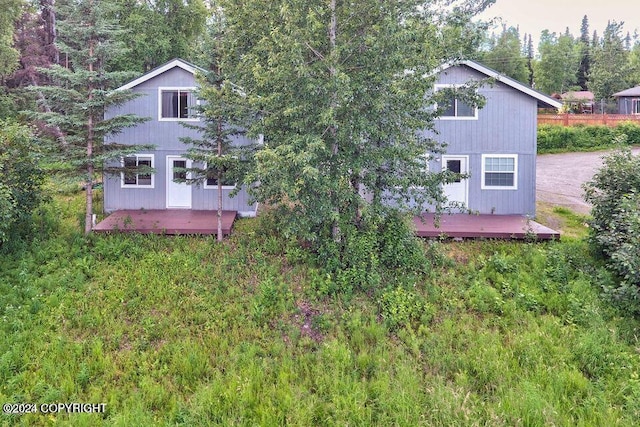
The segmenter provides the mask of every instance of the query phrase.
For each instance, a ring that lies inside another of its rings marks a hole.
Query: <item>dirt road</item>
[[[608,151],[601,151],[597,152],[551,154],[539,155],[537,159],[537,200],[555,205],[567,207],[577,213],[586,214],[590,213],[590,205],[584,201],[583,196],[582,184],[590,179],[602,165],[602,158]],[[633,154],[640,154],[640,148],[633,148]]]

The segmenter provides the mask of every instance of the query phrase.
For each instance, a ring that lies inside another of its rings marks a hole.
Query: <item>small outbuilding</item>
[[[612,95],[617,99],[618,109],[618,114],[636,115],[640,115],[640,85],[614,94]]]
[[[594,114],[594,94],[590,91],[570,91],[562,94],[560,97],[568,112],[580,114]]]

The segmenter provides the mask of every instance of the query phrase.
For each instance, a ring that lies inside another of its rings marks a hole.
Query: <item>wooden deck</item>
[[[120,232],[134,232],[144,234],[162,234],[173,235],[190,234],[211,235],[217,233],[217,211],[203,210],[141,210],[129,210],[115,211],[94,227],[94,231],[99,233]],[[236,211],[223,211],[223,235],[229,235],[233,226],[237,213]]]
[[[481,238],[504,239],[524,239],[534,234],[541,240],[559,239],[561,233],[519,215],[487,215],[459,214],[443,214],[440,219],[440,223],[437,229],[434,224],[434,214],[427,213],[414,218],[414,222],[416,229],[416,234],[421,237],[434,237],[445,236],[451,238]]]

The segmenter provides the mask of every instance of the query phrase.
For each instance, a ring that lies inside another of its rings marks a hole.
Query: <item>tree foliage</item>
[[[140,150],[138,146],[116,144],[113,139],[121,129],[138,124],[145,119],[130,115],[122,115],[104,119],[104,111],[109,106],[119,105],[134,97],[130,92],[112,90],[131,74],[119,72],[109,72],[104,69],[114,51],[125,48],[114,40],[120,29],[109,19],[109,3],[92,0],[68,0],[57,2],[59,23],[58,47],[65,56],[70,68],[56,65],[41,70],[52,84],[48,86],[37,86],[30,88],[42,94],[49,110],[30,111],[30,117],[44,122],[59,129],[63,135],[56,139],[51,154],[50,162],[58,167],[58,172],[82,179],[86,193],[85,233],[90,232],[92,225],[92,191],[97,172],[118,173],[122,168],[104,168],[112,160],[118,160],[125,154]]]
[[[590,35],[588,18],[586,14],[583,18],[581,25],[581,32],[579,40],[581,51],[580,67],[577,74],[577,83],[583,91],[588,90],[587,81],[588,83],[591,63],[591,57]]]
[[[608,268],[619,278],[619,283],[613,294],[630,305],[634,311],[639,312],[638,300],[640,296],[640,156],[634,156],[627,147],[605,157],[603,166],[590,182],[585,185],[585,199],[592,204],[591,241],[598,252],[605,257]]]
[[[463,33],[470,28],[466,24],[481,2],[457,2],[453,12],[447,13],[434,1],[383,2],[375,1],[348,2],[278,1],[252,0],[240,4],[230,1],[222,2],[235,57],[229,68],[235,81],[243,86],[262,117],[253,128],[266,136],[265,146],[257,155],[257,166],[251,177],[260,184],[254,192],[260,202],[278,206],[287,213],[283,232],[307,240],[341,271],[377,271],[377,227],[387,205],[408,207],[413,200],[418,210],[428,203],[441,201],[439,187],[444,178],[441,174],[425,171],[425,156],[440,150],[441,146],[421,131],[431,129],[437,112],[427,108],[434,81],[433,70],[444,62],[457,58],[460,52],[447,50],[445,46],[454,43],[446,36]],[[364,188],[372,193],[369,203],[361,196]],[[363,257],[346,255],[364,248]]]
[[[21,0],[0,0],[0,79],[4,78],[12,72],[18,66],[19,53],[13,46],[13,39],[15,23],[18,19],[21,12],[21,8],[24,2]]]
[[[39,160],[38,156],[39,150],[31,131],[28,127],[14,122],[0,120],[0,245],[10,237],[15,235],[17,231],[24,231],[24,227],[29,221],[34,210],[42,200],[42,194],[41,187],[44,177],[39,165]]]
[[[565,33],[558,35],[545,30],[542,33],[538,48],[540,56],[540,59],[536,65],[535,70],[536,89],[548,94],[561,93],[577,88],[577,73],[580,67],[581,53],[581,45],[577,43],[567,29]]]
[[[222,241],[223,186],[231,184],[237,187],[229,194],[234,197],[244,184],[245,177],[251,166],[257,144],[245,138],[252,117],[244,91],[226,78],[222,65],[229,53],[225,52],[223,40],[225,36],[222,16],[218,14],[215,26],[210,29],[212,33],[208,43],[209,60],[212,70],[198,76],[198,88],[196,95],[203,102],[195,107],[195,112],[204,124],[192,125],[184,123],[186,127],[196,130],[201,133],[201,138],[181,138],[181,141],[190,146],[185,156],[194,162],[191,168],[186,169],[188,173],[184,181],[190,184],[200,185],[208,182],[214,182],[217,187],[217,240]]]
[[[8,92],[5,85],[6,78],[18,67],[19,53],[13,44],[15,24],[19,17],[23,0],[0,0],[0,119],[14,115],[14,101]]]
[[[503,26],[502,33],[498,35],[492,34],[488,41],[488,50],[481,55],[481,62],[510,77],[523,83],[527,83],[529,79],[527,65],[527,57],[522,55],[525,50],[522,45],[518,28]]]
[[[205,30],[206,21],[209,14],[204,0],[161,0],[151,1],[125,0],[112,0],[115,6],[112,15],[122,27],[128,30],[118,36],[118,40],[129,48],[125,51],[117,52],[112,60],[113,65],[111,69],[145,72],[173,58],[191,59]]]
[[[597,45],[593,47],[593,60],[591,66],[590,80],[588,86],[598,100],[610,98],[612,94],[630,87],[630,70],[628,58],[629,53],[625,47],[621,34],[622,28],[622,24],[611,20],[608,24],[601,39]]]

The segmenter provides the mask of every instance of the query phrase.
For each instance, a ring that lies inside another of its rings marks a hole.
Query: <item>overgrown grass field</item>
[[[434,266],[421,277],[386,277],[383,288],[367,293],[341,291],[301,248],[265,231],[261,220],[239,220],[231,237],[220,245],[213,238],[118,235],[82,237],[78,223],[82,195],[59,195],[48,206],[36,241],[0,255],[0,401],[43,403],[72,402],[106,403],[105,414],[50,414],[0,415],[2,425],[188,425],[390,425],[593,426],[640,425],[640,364],[639,321],[618,311],[600,295],[598,284],[609,279],[592,259],[585,243],[576,237],[553,243],[466,242],[426,243]]]

